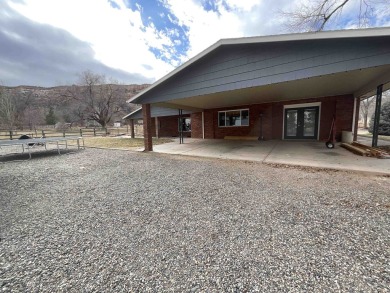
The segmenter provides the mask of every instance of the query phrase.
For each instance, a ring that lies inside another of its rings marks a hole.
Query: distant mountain
[[[70,87],[74,91],[78,87],[82,88],[83,86],[72,85],[70,86],[43,87],[21,85],[14,87],[0,86],[0,90],[10,98],[14,105],[15,116],[14,123],[15,127],[20,128],[29,127],[30,129],[38,125],[45,125],[45,118],[49,112],[54,110],[54,114],[57,122],[69,122],[80,125],[84,125],[83,119],[80,110],[79,103],[75,100],[67,99],[64,95]],[[150,86],[149,84],[133,84],[129,85],[114,85],[122,90],[124,89],[123,102],[121,110],[112,117],[111,124],[115,121],[120,121],[123,116],[139,108],[139,105],[127,104],[125,102],[146,88]],[[5,117],[0,117],[0,128],[6,128],[9,123]]]
[[[47,103],[47,99],[53,99],[60,98],[61,94],[70,86],[43,87],[42,87],[21,85],[14,87],[0,86],[2,88],[7,92],[11,93],[11,96],[21,94],[27,95],[31,95],[38,103],[42,101],[44,105],[46,101]],[[146,88],[150,86],[150,84],[133,84],[129,85],[119,85],[119,87],[123,87],[125,89],[126,97],[126,101]]]

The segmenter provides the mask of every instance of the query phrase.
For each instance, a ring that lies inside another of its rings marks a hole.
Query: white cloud
[[[236,14],[228,11],[221,5],[219,5],[219,12],[211,11],[206,11],[203,7],[200,2],[196,2],[191,0],[166,0],[164,3],[174,16],[175,15],[179,20],[179,25],[186,26],[189,30],[187,35],[190,45],[189,51],[187,53],[187,57],[192,57],[217,41],[222,38],[236,37],[243,36],[242,22]]]
[[[248,36],[255,36],[283,32],[279,24],[283,21],[277,13],[278,7],[282,7],[287,5],[291,5],[291,0],[284,0],[278,1],[279,6],[272,0],[226,0],[227,8],[221,0],[213,2],[217,9],[217,11],[212,10],[206,11],[203,6],[204,0],[161,0],[164,4],[179,20],[179,25],[188,27],[188,31],[187,35],[190,45],[187,55],[189,59],[223,38],[234,38]]]
[[[130,72],[135,73],[139,73],[149,78],[158,78],[172,70],[172,65],[157,59],[149,49],[150,45],[156,48],[162,49],[164,44],[172,44],[171,40],[157,31],[154,26],[149,26],[145,27],[142,22],[140,11],[138,10],[133,11],[125,6],[124,2],[117,0],[115,2],[121,9],[114,8],[105,0],[85,0],[81,1],[77,0],[25,0],[24,3],[9,3],[13,8],[20,13],[29,18],[40,23],[48,24],[66,30],[79,39],[90,43],[95,52],[95,58],[108,66]],[[146,68],[143,64],[147,64],[151,66]]]
[[[174,25],[166,28],[156,27],[149,16],[143,15],[142,0],[136,1],[135,10],[128,8],[133,0],[109,0],[120,9],[112,7],[108,0],[24,0],[9,3],[16,11],[37,22],[51,25],[66,30],[79,39],[88,42],[95,52],[95,58],[108,66],[132,73],[138,73],[148,78],[158,79],[180,64],[204,50],[222,38],[233,38],[274,34],[287,32],[282,25],[285,20],[279,12],[283,10],[288,11],[305,3],[312,3],[308,0],[207,0],[212,3],[214,10],[205,10],[204,5],[206,0],[158,0],[155,5],[162,4],[169,10],[158,13],[162,18],[166,17]],[[352,17],[356,17],[356,3],[351,3],[346,6],[343,12],[343,22],[330,28],[347,28],[357,27]],[[390,25],[388,6],[387,10],[379,9],[374,11],[377,26]],[[188,43],[188,50],[183,52],[177,51],[177,47],[186,48]],[[142,16],[150,20],[145,27]],[[159,51],[160,55],[156,56],[150,49]]]
[[[226,3],[232,8],[244,11],[250,11],[256,6],[258,6],[261,1],[257,0],[244,0],[246,1],[240,0],[226,0]]]

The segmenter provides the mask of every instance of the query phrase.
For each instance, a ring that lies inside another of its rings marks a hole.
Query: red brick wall
[[[352,131],[353,113],[354,101],[354,97],[351,95],[347,96],[343,96],[337,97],[336,118],[336,138],[337,140],[341,140],[341,131]]]
[[[205,130],[205,138],[213,138],[222,139],[226,136],[251,136],[260,137],[260,113],[262,113],[263,135],[265,139],[283,139],[283,125],[284,105],[288,105],[306,103],[321,102],[320,124],[319,135],[319,139],[323,141],[328,139],[330,129],[336,104],[336,137],[339,141],[341,137],[341,130],[352,131],[353,108],[354,100],[352,95],[344,95],[346,96],[327,97],[271,103],[267,103],[254,105],[245,105],[236,107],[205,110],[204,114]],[[218,127],[218,111],[238,109],[246,109],[249,108],[249,126],[231,127]],[[193,132],[191,137],[198,138],[202,138],[202,113],[194,113],[191,120]]]
[[[199,113],[192,113],[190,117],[191,117],[191,137],[194,138],[203,138],[202,121],[202,112],[197,112]]]
[[[214,135],[214,121],[213,117],[214,113],[214,110],[205,110],[204,113],[204,127],[205,137],[206,139],[215,138]],[[216,113],[215,115],[217,115]]]
[[[283,103],[273,103],[272,106],[272,139],[282,139],[283,133]]]
[[[360,99],[356,99],[355,110],[356,111],[355,122],[353,126],[354,127],[353,131],[354,135],[353,136],[353,140],[355,141],[357,140],[357,136],[359,123],[359,119],[360,103]]]
[[[152,136],[155,137],[156,137],[156,127],[155,118],[153,118],[155,117],[151,118],[151,122]]]
[[[178,117],[176,116],[169,116],[165,117],[159,117],[158,119],[159,123],[159,136],[162,137],[177,137],[178,135]]]
[[[158,119],[159,123],[159,137],[177,137],[179,136],[178,123],[179,116],[177,115],[175,116],[171,116],[159,117]],[[184,132],[184,137],[191,137],[191,132]],[[184,115],[181,117],[190,117],[190,115]]]

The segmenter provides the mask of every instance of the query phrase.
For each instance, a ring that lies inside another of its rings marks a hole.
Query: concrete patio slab
[[[154,146],[154,151],[161,153],[176,154],[194,156],[208,157],[226,159],[248,160],[253,161],[258,161],[262,162],[269,154],[275,144],[274,142],[270,141],[263,142],[255,141],[245,141],[223,140],[213,139],[215,140],[186,139],[184,144],[181,144],[177,141],[170,143]]]
[[[327,149],[324,142],[310,141],[283,141],[279,140],[267,141],[246,141],[228,140],[208,139],[204,140],[200,139],[192,139],[186,138],[184,144],[180,144],[177,138],[173,142],[154,146],[154,151],[160,153],[182,155],[226,159],[252,161],[270,164],[280,164],[330,169],[381,174],[390,175],[390,160],[358,156],[336,145],[335,149]],[[138,152],[144,149],[139,147]]]
[[[337,145],[334,149],[326,149],[324,142],[293,142],[281,141],[276,144],[273,150],[264,162],[265,163],[294,165],[311,167],[332,169],[350,171],[366,172],[382,174],[390,174],[390,159],[380,159],[369,157],[364,157],[356,155]]]

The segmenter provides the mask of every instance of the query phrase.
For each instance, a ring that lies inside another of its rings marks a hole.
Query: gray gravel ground
[[[106,150],[87,149],[83,151],[58,155],[54,153],[34,154],[32,160],[8,161],[17,157],[0,157],[0,289],[5,292],[390,292],[390,178],[367,176],[352,173],[268,166],[256,163],[229,161]]]

